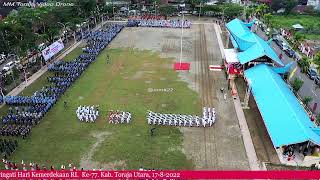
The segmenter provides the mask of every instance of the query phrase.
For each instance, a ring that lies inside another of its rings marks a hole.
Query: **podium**
[[[174,70],[178,71],[177,70],[189,71],[190,69],[190,63],[183,62],[179,63],[181,62],[178,62],[174,63],[174,68],[173,66]]]

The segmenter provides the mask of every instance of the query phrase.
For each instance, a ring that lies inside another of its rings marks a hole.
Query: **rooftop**
[[[226,25],[226,26],[231,35],[231,41],[234,47],[238,49],[239,49],[240,53],[238,55],[239,60],[241,64],[245,64],[246,63],[265,56],[268,57],[277,64],[281,66],[285,66],[284,65],[277,55],[267,42],[254,33],[249,29],[253,24],[255,22],[245,23],[239,19],[235,19],[231,21]]]
[[[244,73],[252,92],[263,119],[268,132],[275,147],[281,147],[281,146],[299,143],[307,141],[311,141],[316,144],[320,145],[320,128],[316,127],[314,123],[310,119],[308,115],[294,94],[290,89],[281,76],[272,70],[272,67],[264,64],[259,64],[245,71]]]

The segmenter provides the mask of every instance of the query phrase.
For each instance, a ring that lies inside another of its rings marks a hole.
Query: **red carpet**
[[[175,64],[174,62],[174,70],[190,70],[190,63],[185,63],[181,62],[183,63],[176,62]]]

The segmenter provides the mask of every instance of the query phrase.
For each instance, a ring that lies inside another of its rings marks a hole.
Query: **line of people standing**
[[[53,106],[57,101],[72,84],[85,70],[91,63],[95,61],[97,56],[111,41],[121,30],[125,26],[114,24],[107,29],[102,31],[90,32],[87,38],[87,48],[91,51],[86,51],[77,58],[69,62],[63,61],[57,61],[49,65],[48,66],[48,71],[52,72],[53,76],[48,77],[48,84],[43,87],[30,96],[5,96],[4,101],[9,107],[8,114],[2,117],[0,123],[0,135],[5,136],[22,136],[24,139],[31,131],[32,127],[38,124],[44,116]]]

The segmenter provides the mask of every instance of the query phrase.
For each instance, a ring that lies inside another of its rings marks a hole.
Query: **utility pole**
[[[155,11],[155,16],[157,16],[157,2],[155,1],[153,2]]]
[[[200,2],[200,6],[199,15],[199,19],[200,21],[201,12],[202,2]]]
[[[113,16],[115,22],[115,18],[114,9],[115,7],[113,5]]]
[[[27,84],[27,80],[26,71],[26,67],[23,67],[24,74],[25,84],[26,86]]]
[[[243,109],[249,109],[249,108],[248,104],[251,92],[251,86],[248,82],[248,85],[244,99],[244,102],[242,103],[243,107]]]
[[[74,43],[76,43],[76,32],[74,31],[73,35],[74,39]]]
[[[180,58],[179,63],[180,61],[180,66],[181,68],[182,56],[182,52],[183,48],[182,43],[183,45],[182,41],[183,43],[183,33],[184,19],[184,13],[182,10],[183,14],[182,12],[182,18],[181,31],[180,46]]]
[[[0,75],[0,92],[3,99],[5,95],[4,96],[3,89],[3,85],[4,87],[3,82],[3,75]]]

